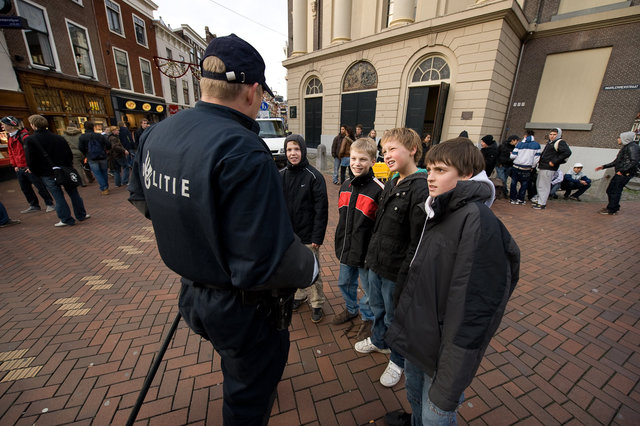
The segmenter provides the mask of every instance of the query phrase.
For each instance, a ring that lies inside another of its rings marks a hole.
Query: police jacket
[[[302,153],[301,162],[296,165],[287,162],[287,167],[280,171],[286,209],[295,233],[304,244],[314,244],[323,245],[328,219],[328,200],[326,186],[324,178],[320,172],[309,164],[306,155],[306,146],[302,137],[299,142]]]
[[[225,289],[258,290],[268,288],[301,288],[311,284],[315,261],[312,252],[295,239],[285,207],[279,175],[267,146],[258,135],[259,129],[256,121],[228,107],[199,101],[193,109],[185,110],[144,131],[132,172],[129,200],[152,221],[160,255],[168,267],[186,279],[204,286]]]
[[[624,145],[619,151],[614,161],[603,165],[603,169],[614,167],[615,173],[619,172],[625,176],[634,176],[640,160],[640,148],[638,144],[632,141]]]
[[[385,335],[385,340],[393,349],[433,378],[428,397],[439,409],[451,411],[457,407],[460,395],[473,379],[486,349],[502,318],[507,301],[519,279],[519,249],[507,230],[484,203],[492,192],[485,182],[459,181],[456,188],[435,198],[431,206],[427,207],[428,215],[405,285],[401,288],[393,322]]]
[[[547,142],[547,143],[541,155],[538,165],[539,170],[550,170],[557,171],[560,165],[565,163],[567,159],[572,153],[567,143],[562,139],[555,139],[557,140]],[[548,163],[553,162],[553,167]]]
[[[363,267],[369,244],[373,231],[379,198],[384,186],[375,176],[371,168],[368,174],[355,177],[344,182],[341,187],[338,201],[339,219],[335,234],[335,252],[340,263],[354,267]]]
[[[379,275],[396,283],[403,281],[408,270],[410,261],[417,246],[425,217],[424,211],[421,206],[428,196],[427,174],[421,170],[408,176],[397,184],[399,177],[397,176],[387,182],[380,197],[373,233],[367,253],[365,266]]]
[[[47,130],[36,130],[30,137],[24,140],[25,144],[25,153],[28,166],[31,172],[38,176],[53,176],[53,171],[52,166],[72,166],[73,156],[70,148],[64,138]],[[50,162],[44,157],[42,150],[48,155]],[[41,150],[38,145],[43,149]]]

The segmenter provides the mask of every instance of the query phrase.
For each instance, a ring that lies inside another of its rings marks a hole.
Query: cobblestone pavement
[[[55,228],[55,213],[19,214],[26,204],[16,181],[0,182],[0,198],[13,218],[22,219],[22,224],[0,230],[0,425],[124,424],[142,386],[146,374],[177,312],[178,277],[159,260],[151,224],[128,203],[126,188],[114,188],[110,196],[100,196],[96,184],[80,189],[91,219],[74,227]],[[515,424],[640,424],[640,332],[637,324],[640,316],[640,226],[640,201],[627,201],[617,216],[598,215],[602,203],[551,201],[544,212],[498,200],[493,209],[513,234],[522,251],[521,280],[508,305],[507,312],[459,411],[460,424],[487,425]],[[329,324],[335,312],[343,310],[340,293],[336,286],[339,267],[333,252],[337,191],[329,176],[330,217],[326,243],[321,249],[327,317],[319,324],[312,324],[306,305],[293,315],[291,351],[272,414],[271,425],[343,425],[382,424],[385,411],[407,408],[403,379],[394,389],[383,388],[378,381],[388,359],[382,354],[359,355],[352,348],[359,321],[336,328]],[[218,355],[182,322],[167,352],[138,417],[138,424],[220,424],[222,380]]]

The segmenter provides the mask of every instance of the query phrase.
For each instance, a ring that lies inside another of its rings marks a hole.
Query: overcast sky
[[[266,80],[271,89],[286,98],[286,70],[282,65],[282,61],[287,58],[284,50],[287,38],[287,0],[182,0],[152,0],[159,8],[154,14],[155,18],[162,17],[163,21],[174,29],[179,28],[181,24],[187,24],[204,38],[205,32],[204,27],[208,26],[211,33],[222,36],[234,33],[247,41],[257,49],[265,61],[266,65]]]

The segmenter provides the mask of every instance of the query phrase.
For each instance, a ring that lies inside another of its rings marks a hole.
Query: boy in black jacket
[[[380,195],[384,186],[379,180],[375,178],[371,168],[376,159],[377,151],[376,143],[371,138],[360,138],[351,145],[350,152],[350,167],[354,177],[344,182],[340,190],[338,203],[339,219],[335,234],[335,253],[340,262],[338,285],[345,301],[346,307],[341,313],[335,316],[332,324],[339,325],[358,317],[358,310],[362,315],[362,324],[355,339],[362,339],[370,336],[374,316],[368,302],[369,287],[367,278],[368,272],[364,267],[364,262],[372,232]],[[358,284],[359,275],[364,294],[358,305],[357,290]]]
[[[394,321],[384,337],[392,349],[406,358],[405,368],[407,396],[413,411],[412,424],[456,424],[456,410],[463,397],[463,391],[471,383],[489,343],[500,323],[508,300],[519,278],[519,249],[507,230],[489,208],[495,196],[495,189],[485,174],[483,157],[473,143],[465,138],[457,138],[440,144],[430,150],[426,159],[429,188],[429,196],[425,204],[427,219],[406,280],[399,289]]]
[[[357,342],[354,347],[357,352],[363,353],[378,352],[391,354],[389,363],[380,378],[382,386],[391,387],[399,382],[404,368],[404,359],[396,352],[390,350],[384,340],[384,335],[393,320],[394,314],[393,297],[395,286],[403,283],[420,236],[425,217],[423,205],[428,193],[426,172],[416,166],[416,159],[421,157],[421,139],[413,129],[397,128],[385,132],[381,142],[386,164],[395,175],[386,184],[380,198],[373,233],[364,264],[370,270],[368,275],[369,287],[369,303],[374,315],[374,322],[371,337]]]
[[[325,181],[323,175],[308,162],[306,145],[304,139],[301,135],[293,134],[287,137],[284,142],[287,159],[287,167],[280,171],[282,179],[285,201],[294,232],[300,238],[301,242],[311,249],[319,261],[319,249],[323,242],[328,220],[328,201]],[[309,297],[312,310],[311,320],[317,324],[324,316],[322,306],[324,302],[323,284],[320,273],[313,286],[297,290],[294,299],[293,309],[297,310]]]

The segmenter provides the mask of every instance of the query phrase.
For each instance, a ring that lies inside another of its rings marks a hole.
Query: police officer
[[[134,165],[130,201],[152,221],[160,254],[167,266],[182,276],[179,309],[190,328],[211,342],[222,358],[224,424],[267,424],[279,381],[288,357],[289,343],[288,324],[295,289],[310,286],[319,273],[317,263],[311,251],[294,236],[286,209],[279,175],[267,146],[258,135],[259,127],[255,120],[265,91],[274,96],[265,81],[263,59],[251,45],[235,35],[214,38],[208,46],[201,64],[202,99],[195,106],[157,124],[143,134]]]

